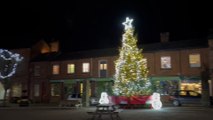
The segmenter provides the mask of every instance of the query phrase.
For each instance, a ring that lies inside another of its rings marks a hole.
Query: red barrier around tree
[[[122,104],[139,104],[143,105],[147,103],[147,101],[148,103],[150,99],[151,101],[151,96],[133,96],[129,97],[123,96],[110,96],[111,101],[115,104],[117,105]]]

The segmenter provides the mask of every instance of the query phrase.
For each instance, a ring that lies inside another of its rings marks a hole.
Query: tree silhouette
[[[10,77],[14,75],[16,71],[16,68],[19,62],[22,61],[23,57],[22,58],[19,54],[10,52],[10,51],[4,49],[0,49],[0,82],[3,84],[5,92],[4,91],[3,105],[6,106],[6,98],[7,90],[11,88],[11,83],[12,85],[10,78]]]
[[[203,106],[209,106],[210,105],[210,101],[209,97],[210,99],[209,92],[209,85],[208,80],[210,79],[210,75],[208,66],[204,64],[203,65],[201,73],[201,81],[202,85],[201,83],[202,87],[202,97],[201,102]]]

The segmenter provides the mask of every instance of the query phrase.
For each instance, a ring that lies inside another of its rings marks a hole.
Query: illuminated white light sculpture
[[[5,61],[15,61],[15,63],[13,63],[12,68],[12,69],[7,75],[3,75],[0,71],[0,78],[3,79],[10,77],[14,74],[15,74],[17,65],[18,65],[18,62],[22,61],[23,57],[22,58],[19,54],[10,52],[10,51],[2,49],[0,49],[0,59],[3,59]],[[9,66],[10,65],[6,64],[3,69],[4,69],[5,72],[8,68]]]
[[[160,100],[160,94],[158,93],[153,93],[152,98],[152,107],[156,110],[158,110],[162,108],[162,102]]]
[[[125,31],[126,30],[133,27],[132,26],[133,19],[129,19],[129,17],[126,17],[126,21],[122,23],[125,27]]]
[[[99,101],[100,104],[109,104],[109,100],[108,95],[106,92],[102,92],[101,95],[101,97]]]

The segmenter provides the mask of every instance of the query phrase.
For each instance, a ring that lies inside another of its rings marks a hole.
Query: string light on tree
[[[148,71],[148,70],[146,66],[146,61],[145,63],[143,55],[142,53],[142,49],[137,48],[137,40],[134,36],[134,30],[132,24],[133,20],[128,17],[127,17],[125,22],[121,23],[124,25],[125,29],[124,33],[122,36],[122,45],[119,51],[120,51],[119,57],[115,62],[115,73],[114,77],[115,79],[114,83],[113,90],[116,95],[128,96],[143,95],[150,95],[151,91],[151,82],[150,84],[148,77],[147,79]]]
[[[18,63],[19,62],[23,60],[23,57],[20,56],[20,54],[10,52],[10,51],[4,49],[0,49],[0,61],[1,59],[0,68],[0,78],[3,79],[10,77],[15,74]]]

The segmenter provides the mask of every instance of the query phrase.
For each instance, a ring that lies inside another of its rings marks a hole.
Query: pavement
[[[88,120],[92,118],[92,116],[87,114],[88,111],[93,111],[97,108],[93,107],[83,107],[76,109],[78,108],[70,107],[59,107],[58,105],[54,104],[31,104],[30,106],[26,107],[19,107],[18,104],[11,104],[11,106],[5,107],[0,107],[0,119],[3,120],[12,120],[16,119],[23,120]],[[156,110],[148,108],[134,109],[123,109],[123,111],[119,114],[122,120],[192,120],[190,119],[199,120],[212,120],[213,118],[213,107],[203,107],[199,105],[187,105],[179,107],[175,107],[168,105],[164,105],[161,110]],[[104,115],[102,120],[110,120],[110,116]]]

